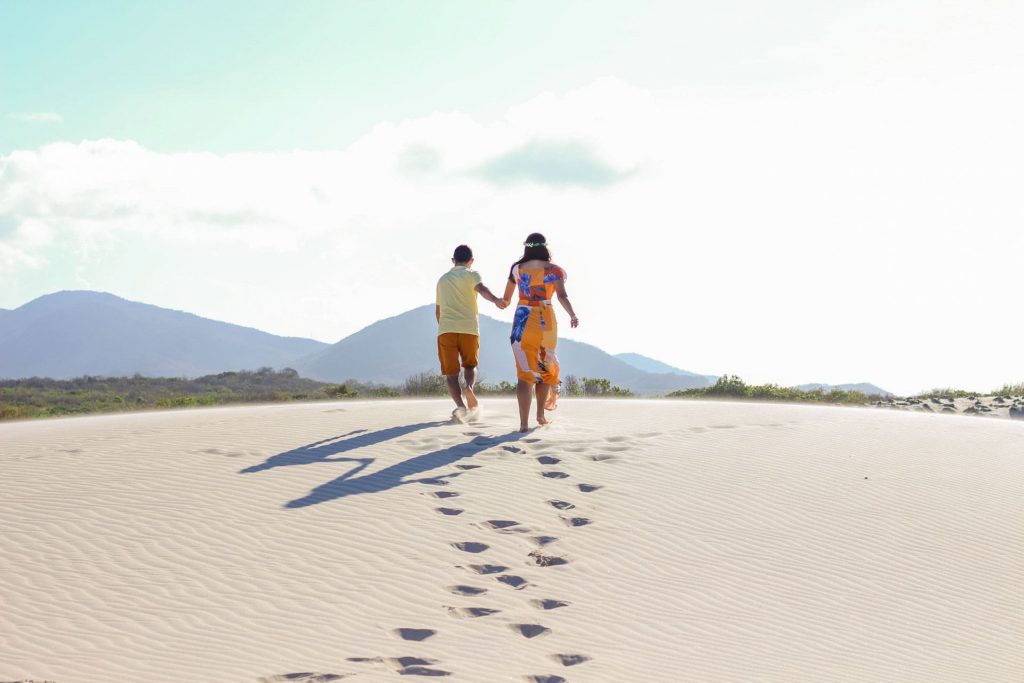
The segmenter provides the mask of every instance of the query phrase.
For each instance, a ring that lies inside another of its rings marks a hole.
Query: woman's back
[[[519,292],[520,302],[537,303],[551,300],[555,293],[556,283],[565,279],[566,275],[562,268],[548,261],[537,259],[533,259],[513,265],[511,270],[510,279],[514,281]]]

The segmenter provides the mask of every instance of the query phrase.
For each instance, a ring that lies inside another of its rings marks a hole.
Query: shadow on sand
[[[362,429],[319,441],[269,457],[265,462],[245,468],[239,472],[243,474],[258,472],[279,467],[309,464],[319,462],[355,462],[364,463],[364,467],[373,462],[373,458],[333,458],[333,456],[360,448],[370,446],[423,429],[449,424],[443,421],[417,423],[389,428],[372,432]]]
[[[333,457],[344,453],[400,437],[419,430],[449,424],[446,420],[411,424],[374,431],[359,430],[322,440],[269,457],[262,463],[240,470],[239,474],[248,474],[277,468],[325,462],[355,463],[353,467],[339,477],[313,489],[307,496],[285,503],[284,508],[301,508],[356,494],[381,492],[404,484],[419,483],[433,483],[459,476],[461,472],[411,479],[407,478],[475,456],[479,452],[500,444],[517,440],[526,435],[518,432],[491,437],[477,436],[467,442],[413,457],[380,470],[363,476],[355,476],[375,462],[375,458]]]
[[[518,440],[525,435],[518,432],[493,437],[478,436],[467,442],[451,446],[447,448],[416,456],[364,476],[353,476],[367,467],[369,463],[361,463],[341,476],[314,489],[307,496],[285,503],[285,508],[301,508],[353,495],[380,492],[406,484],[421,483],[436,483],[459,476],[461,472],[446,473],[438,476],[418,478],[409,478],[474,456],[480,452],[500,444]]]

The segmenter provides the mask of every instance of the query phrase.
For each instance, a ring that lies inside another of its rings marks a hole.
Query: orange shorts
[[[478,366],[479,342],[479,336],[465,333],[443,333],[438,336],[438,354],[441,366],[441,374],[446,375],[455,375],[459,373],[461,356],[461,367],[472,368]]]

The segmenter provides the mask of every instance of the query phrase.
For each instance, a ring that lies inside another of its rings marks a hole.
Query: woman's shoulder
[[[545,271],[553,273],[558,275],[561,277],[565,277],[565,270],[560,266],[556,264],[548,262],[545,266]]]

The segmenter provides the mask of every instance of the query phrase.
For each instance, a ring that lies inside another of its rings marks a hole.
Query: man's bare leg
[[[477,367],[466,367],[464,370],[464,376],[466,385],[465,390],[465,398],[467,406],[469,410],[474,410],[478,407],[479,403],[475,393],[475,384],[477,376]]]
[[[449,392],[457,407],[465,409],[466,407],[463,401],[462,394],[462,389],[460,385],[458,373],[453,375],[446,375],[446,381]]]
[[[545,425],[549,423],[545,416],[545,407],[550,387],[547,384],[541,383],[536,385],[535,389],[537,404],[537,412],[536,417],[538,424]]]
[[[517,398],[519,407],[520,419],[520,432],[525,432],[529,430],[528,420],[532,395],[530,385],[520,379],[517,384]]]

